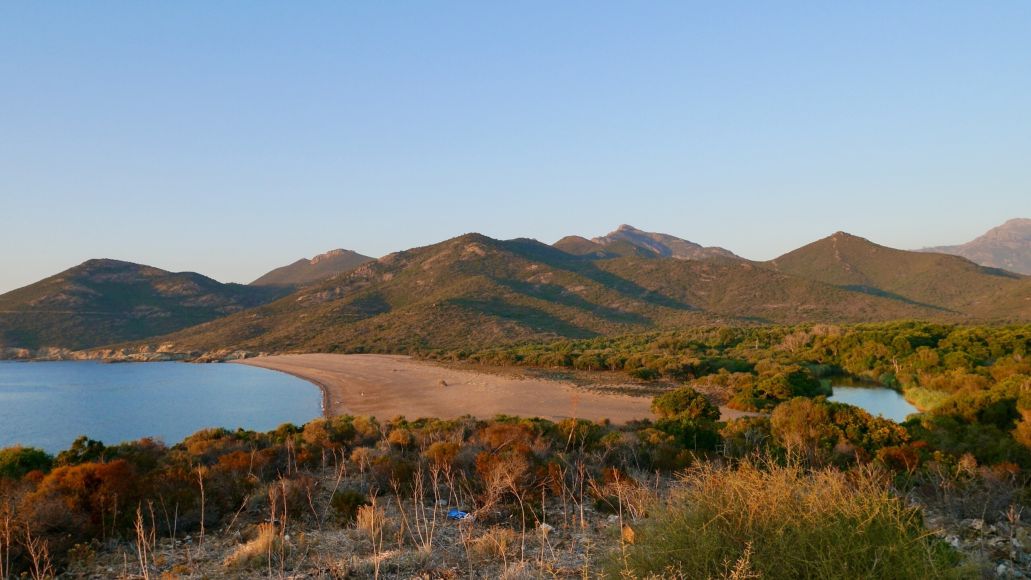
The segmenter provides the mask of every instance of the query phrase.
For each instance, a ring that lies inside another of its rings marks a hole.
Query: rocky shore
[[[0,360],[33,361],[97,361],[114,363],[119,362],[165,362],[169,361],[210,362],[220,362],[245,359],[268,354],[242,350],[224,349],[203,352],[199,351],[179,351],[170,343],[157,346],[144,346],[129,348],[116,348],[81,350],[71,350],[63,348],[49,347],[34,349],[12,347],[0,348]]]

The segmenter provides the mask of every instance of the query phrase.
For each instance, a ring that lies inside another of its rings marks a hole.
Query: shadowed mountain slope
[[[309,259],[301,259],[291,264],[274,269],[250,283],[253,286],[304,286],[352,270],[362,264],[374,259],[349,250],[337,249],[319,255]]]
[[[0,347],[16,348],[58,347],[76,349],[145,338],[174,331],[269,302],[285,294],[284,289],[251,287],[237,284],[224,284],[195,273],[172,273],[156,268],[123,261],[101,259],[89,261],[31,285],[0,295]]]

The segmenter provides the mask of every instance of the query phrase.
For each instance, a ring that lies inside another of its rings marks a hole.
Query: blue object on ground
[[[462,520],[471,517],[471,514],[457,509],[453,508],[449,510],[447,515],[448,519],[457,520]]]

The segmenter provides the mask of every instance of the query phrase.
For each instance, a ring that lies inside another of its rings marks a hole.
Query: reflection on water
[[[170,445],[205,427],[244,428],[258,430],[270,430],[285,422],[303,423],[321,415],[321,392],[310,383],[282,373],[236,364],[139,363],[131,364],[105,364],[94,362],[0,362],[0,447],[18,444],[40,447],[52,453],[67,448],[77,436],[83,435],[112,444],[144,437],[158,437]]]
[[[916,408],[904,399],[902,395],[896,391],[888,388],[868,387],[832,386],[833,393],[829,400],[836,402],[849,404],[862,408],[874,415],[878,415],[897,422],[903,422],[909,414],[919,412]]]

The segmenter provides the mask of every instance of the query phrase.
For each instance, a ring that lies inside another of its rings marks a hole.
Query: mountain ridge
[[[622,224],[615,230],[604,236],[593,238],[592,242],[604,247],[620,241],[629,243],[652,252],[662,257],[670,257],[678,259],[701,259],[717,257],[742,259],[740,257],[721,247],[704,247],[700,244],[667,234],[640,230],[627,224]]]
[[[14,292],[0,296],[0,305],[21,305],[18,317],[0,313],[0,346],[86,348],[101,346],[196,353],[234,350],[254,352],[408,352],[567,338],[585,338],[706,324],[767,324],[872,322],[910,318],[949,321],[1001,322],[1031,320],[1031,277],[977,265],[962,257],[892,249],[841,231],[763,263],[721,253],[696,259],[679,258],[639,240],[611,239],[604,244],[572,235],[549,245],[530,239],[497,240],[476,232],[391,254],[303,286],[226,286],[195,273],[175,274],[147,266],[106,260],[91,261]],[[90,324],[102,330],[82,338]],[[314,261],[331,260],[342,253],[330,253]],[[78,313],[67,321],[60,310]],[[108,320],[121,316],[121,327]]]
[[[918,300],[890,290],[860,287],[851,280],[836,283],[810,278],[768,265],[724,256],[692,261],[651,255],[617,255],[605,252],[570,253],[557,246],[582,245],[582,238],[551,246],[530,239],[496,240],[480,234],[466,234],[437,244],[397,252],[253,310],[201,325],[160,339],[186,351],[208,351],[220,348],[275,352],[371,352],[469,348],[478,345],[561,338],[581,338],[701,324],[749,324],[815,322],[867,322],[911,318],[951,320],[1007,318],[1007,314],[985,310],[972,313],[939,302]],[[962,258],[950,258],[975,268],[973,276],[992,276]],[[1023,279],[1005,277],[1007,289]],[[916,254],[933,263],[940,258]],[[914,253],[883,248],[907,255]]]
[[[1031,275],[1031,218],[1015,218],[1006,221],[1001,225],[993,228],[975,239],[963,244],[923,248],[918,251],[932,253],[941,253],[961,256],[981,265],[999,268],[1026,275]]]
[[[249,284],[253,286],[299,286],[313,283],[348,271],[373,259],[353,251],[344,249],[335,249],[309,258],[303,258],[285,266],[276,268],[259,277]]]
[[[70,348],[86,348],[163,334],[262,304],[285,294],[283,289],[256,288],[238,284],[225,284],[193,272],[173,273],[151,266],[110,259],[92,259],[37,282],[0,295],[0,346],[19,348],[61,347]]]

